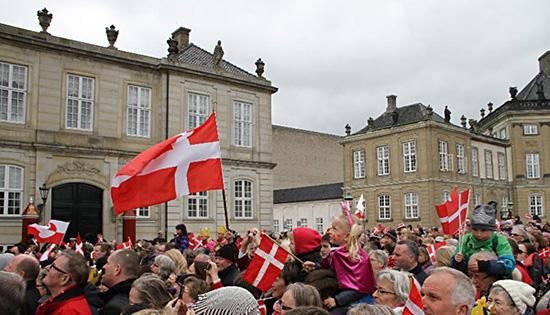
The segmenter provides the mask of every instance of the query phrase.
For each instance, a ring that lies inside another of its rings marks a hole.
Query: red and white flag
[[[364,219],[365,217],[365,200],[363,195],[362,193],[357,203],[356,208],[355,215],[360,219]]]
[[[441,247],[446,245],[446,242],[436,242],[435,244],[427,245],[426,248],[428,252],[431,262],[434,263],[436,262],[436,251]]]
[[[223,189],[223,178],[221,164],[221,152],[216,123],[216,115],[212,113],[205,123],[196,128],[174,136],[142,152],[120,169],[112,181],[111,194],[116,215],[137,208],[149,206],[172,200],[178,197],[209,190]]]
[[[77,232],[77,236],[75,246],[75,251],[83,256],[84,256],[83,247],[83,245],[79,232]]]
[[[270,289],[271,286],[282,270],[289,254],[287,251],[282,248],[266,235],[267,234],[262,233],[260,243],[250,264],[243,276],[243,280],[265,292]]]
[[[128,240],[129,241],[118,244],[117,244],[115,248],[118,250],[121,249],[132,249],[132,247],[133,245],[130,237],[128,237]]]
[[[70,222],[66,222],[57,220],[50,220],[47,226],[39,225],[35,223],[28,226],[28,231],[27,232],[35,237],[38,243],[51,243],[55,244],[60,245],[67,230]]]
[[[48,260],[50,253],[55,249],[56,245],[57,244],[51,244],[48,248],[40,257],[40,262]]]
[[[405,306],[403,310],[402,315],[424,315],[423,306],[421,295],[418,289],[412,276],[409,277],[411,282],[410,287],[410,292],[409,297],[405,304]]]
[[[436,210],[441,222],[444,234],[453,235],[459,231],[464,224],[466,220],[468,206],[469,200],[469,190],[466,190],[459,194],[458,193],[457,188],[451,193],[451,200],[448,201],[440,205],[436,205]]]

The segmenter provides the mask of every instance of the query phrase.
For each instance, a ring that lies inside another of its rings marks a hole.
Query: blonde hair
[[[455,247],[451,246],[443,246],[438,249],[437,250],[435,254],[435,267],[451,267],[451,262],[452,256],[455,250]]]
[[[187,262],[185,258],[181,252],[179,250],[175,249],[171,249],[163,253],[163,255],[168,256],[174,263],[176,268],[175,273],[178,275],[186,273],[187,269]]]
[[[346,243],[346,248],[348,252],[349,257],[353,260],[359,259],[358,254],[361,247],[359,241],[359,239],[363,231],[363,227],[358,222],[357,218],[353,216],[349,217],[343,214],[335,218],[341,225],[344,230],[348,233],[348,237]],[[350,219],[352,224],[350,226]]]

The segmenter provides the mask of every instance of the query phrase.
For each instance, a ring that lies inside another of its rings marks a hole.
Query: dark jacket
[[[66,290],[54,298],[50,298],[39,305],[36,311],[36,315],[64,315],[68,314],[73,315],[91,315],[90,309],[89,305],[84,296],[84,288],[73,287]]]
[[[99,295],[105,304],[104,305],[100,312],[101,315],[119,315],[122,311],[129,303],[129,294],[132,284],[135,279],[129,279],[118,283],[105,292],[100,293]]]
[[[240,273],[238,269],[235,264],[232,264],[224,270],[219,272],[218,274],[224,287],[230,286],[234,286],[236,282],[236,280],[240,277]]]
[[[103,300],[99,297],[99,290],[94,285],[89,282],[88,282],[85,288],[85,297],[87,301],[90,306],[90,308],[92,315],[99,315],[99,312],[104,305],[104,304]]]
[[[413,274],[415,278],[420,284],[422,286],[425,280],[428,276],[427,274],[419,263],[417,263],[416,267],[409,271],[409,272]]]
[[[38,302],[41,296],[36,287],[35,280],[27,280],[26,283],[26,289],[23,307],[21,311],[21,315],[34,315],[36,311],[36,309],[39,303]]]

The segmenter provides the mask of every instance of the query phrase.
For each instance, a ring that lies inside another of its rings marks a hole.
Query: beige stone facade
[[[122,219],[114,216],[110,196],[110,182],[119,168],[140,152],[166,138],[190,128],[190,117],[199,117],[191,108],[202,106],[205,115],[216,111],[222,151],[224,176],[231,226],[240,231],[256,226],[268,229],[272,226],[273,187],[271,96],[277,89],[264,77],[250,74],[224,60],[215,65],[213,55],[185,41],[185,30],[174,35],[179,39],[180,52],[168,58],[154,58],[0,24],[0,65],[7,84],[0,92],[9,93],[8,107],[0,113],[0,175],[14,181],[1,187],[4,198],[0,210],[0,244],[18,243],[21,236],[21,213],[31,196],[40,204],[39,186],[44,184],[52,190],[43,211],[43,223],[51,218],[57,206],[61,207],[66,196],[59,188],[80,185],[79,194],[86,194],[88,188],[98,192],[100,196],[90,199],[100,206],[72,204],[74,212],[89,208],[99,209],[93,220],[99,219],[100,229],[106,239],[121,239]],[[151,238],[167,224],[170,234],[176,224],[183,221],[192,232],[204,226],[213,230],[224,223],[222,191],[211,191],[201,202],[206,211],[190,212],[188,198],[182,198],[141,211],[137,219],[137,238]],[[235,202],[247,202],[247,212],[235,218]],[[134,96],[145,109],[137,108],[130,124],[130,106]],[[235,191],[247,184],[247,197],[237,200]],[[19,95],[24,105],[18,105],[13,95]],[[83,215],[79,224],[86,226],[88,217]],[[237,122],[236,111],[247,114]],[[207,63],[193,62],[200,58]],[[72,95],[77,88],[78,96]]]

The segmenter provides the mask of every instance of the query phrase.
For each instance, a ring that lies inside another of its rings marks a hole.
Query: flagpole
[[[225,223],[227,230],[229,230],[229,222],[227,206],[226,197],[225,189],[226,188],[222,189],[222,194],[224,207]]]
[[[458,252],[461,252],[462,249],[461,244],[462,239],[465,232],[465,230],[463,226],[462,225],[462,221],[459,213],[459,217],[461,229],[459,233],[459,237]],[[469,208],[469,203],[471,191],[472,190],[468,189],[468,202],[466,205],[466,214],[465,218],[467,219],[468,218]],[[459,198],[459,206],[460,204],[460,196]]]

